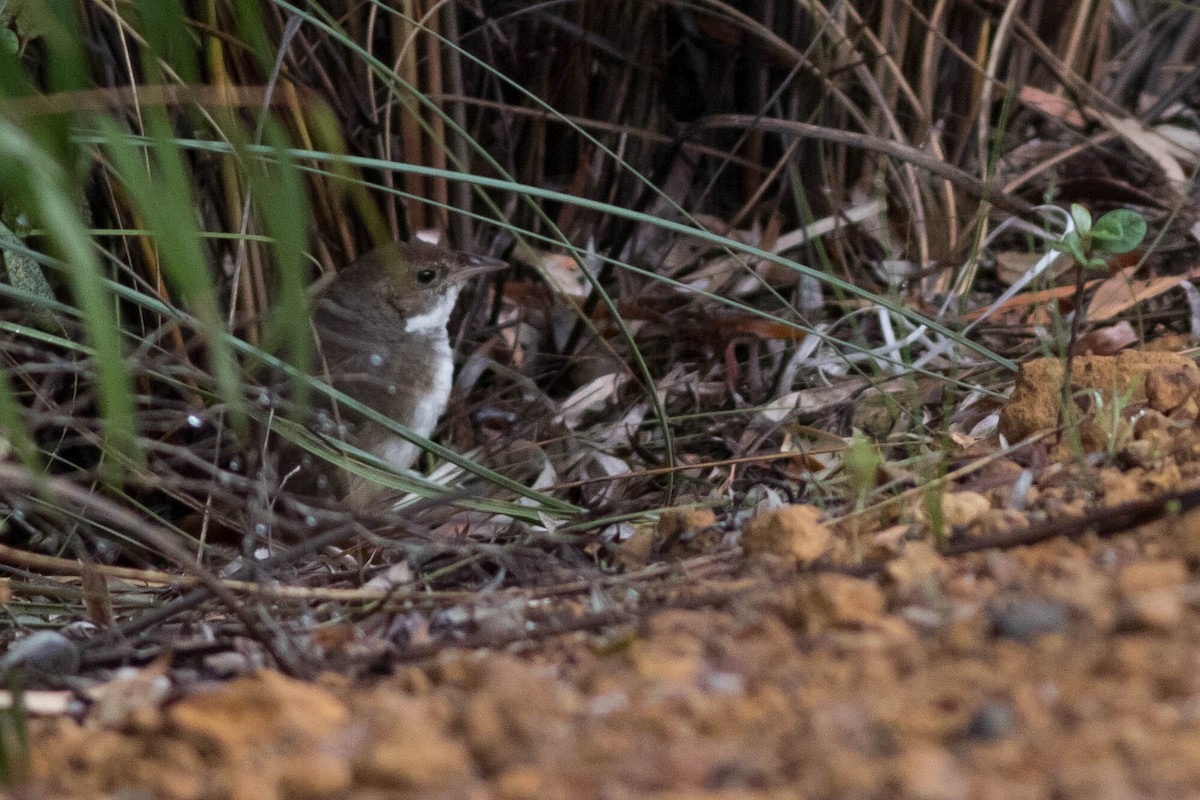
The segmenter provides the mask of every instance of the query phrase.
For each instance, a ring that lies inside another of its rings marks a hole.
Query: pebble
[[[1041,635],[1060,633],[1065,631],[1069,621],[1068,608],[1066,604],[1060,601],[1032,598],[1017,598],[1001,602],[991,608],[991,615],[994,631],[999,636],[1023,642],[1028,642]]]
[[[1016,713],[1012,705],[1006,702],[990,701],[974,712],[969,720],[966,731],[966,736],[972,739],[988,741],[994,741],[1004,739],[1011,735],[1016,729]]]
[[[37,674],[49,677],[73,675],[79,671],[81,658],[78,647],[63,635],[53,631],[38,631],[14,642],[0,661],[0,672],[16,668],[24,669]]]

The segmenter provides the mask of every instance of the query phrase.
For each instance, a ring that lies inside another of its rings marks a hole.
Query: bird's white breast
[[[453,361],[448,338],[444,333],[445,325],[443,321],[442,326],[443,335],[433,340],[430,345],[436,354],[437,371],[431,376],[431,390],[416,406],[410,428],[420,436],[428,438],[445,410],[453,382]],[[420,448],[398,436],[391,436],[382,441],[375,450],[375,455],[398,470],[405,470],[411,466],[420,452]],[[449,306],[453,307],[453,297]]]

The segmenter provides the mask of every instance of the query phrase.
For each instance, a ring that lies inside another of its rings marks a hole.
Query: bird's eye
[[[419,283],[424,284],[430,284],[436,277],[436,271],[432,269],[425,269],[418,272],[416,277]]]

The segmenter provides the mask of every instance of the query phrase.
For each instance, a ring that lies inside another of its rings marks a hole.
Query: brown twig
[[[978,198],[985,199],[997,207],[1021,217],[1033,219],[1038,217],[1034,205],[1016,196],[1004,194],[999,187],[989,184],[949,163],[912,146],[881,137],[790,120],[734,114],[722,114],[708,117],[695,123],[693,130],[720,128],[752,128],[832,142],[877,153],[898,159],[943,178]]]

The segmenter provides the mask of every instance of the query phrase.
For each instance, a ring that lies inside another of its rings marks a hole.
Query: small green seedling
[[[1147,222],[1141,214],[1127,209],[1119,209],[1108,212],[1093,223],[1090,211],[1078,204],[1072,204],[1070,211],[1075,228],[1064,236],[1061,243],[1078,264],[1085,268],[1104,268],[1107,263],[1106,256],[1125,254],[1132,251],[1142,243],[1147,231]]]
[[[879,485],[878,479],[885,466],[883,457],[876,445],[858,429],[853,429],[851,439],[842,457],[843,468],[855,497],[855,511],[860,512],[866,508],[868,495]],[[852,533],[853,554],[856,562],[862,559],[862,546],[858,528],[853,528]]]
[[[1071,400],[1070,390],[1073,354],[1084,314],[1083,298],[1085,285],[1084,274],[1087,269],[1104,269],[1110,256],[1129,253],[1140,245],[1147,233],[1147,222],[1141,214],[1127,209],[1116,209],[1105,214],[1094,222],[1090,212],[1080,204],[1071,204],[1070,211],[1073,228],[1061,238],[1059,245],[1076,260],[1076,279],[1073,306],[1075,310],[1072,318],[1070,334],[1065,355],[1064,372],[1060,408],[1060,423],[1064,430],[1070,429],[1073,421],[1068,417]]]
[[[1124,392],[1113,392],[1110,396],[1111,402],[1106,402],[1104,393],[1097,389],[1090,390],[1096,412],[1096,418],[1105,436],[1105,464],[1111,466],[1119,455],[1133,439],[1137,422],[1144,414],[1145,410],[1139,410],[1131,416],[1126,416],[1126,411],[1132,403],[1137,384],[1129,386]]]

